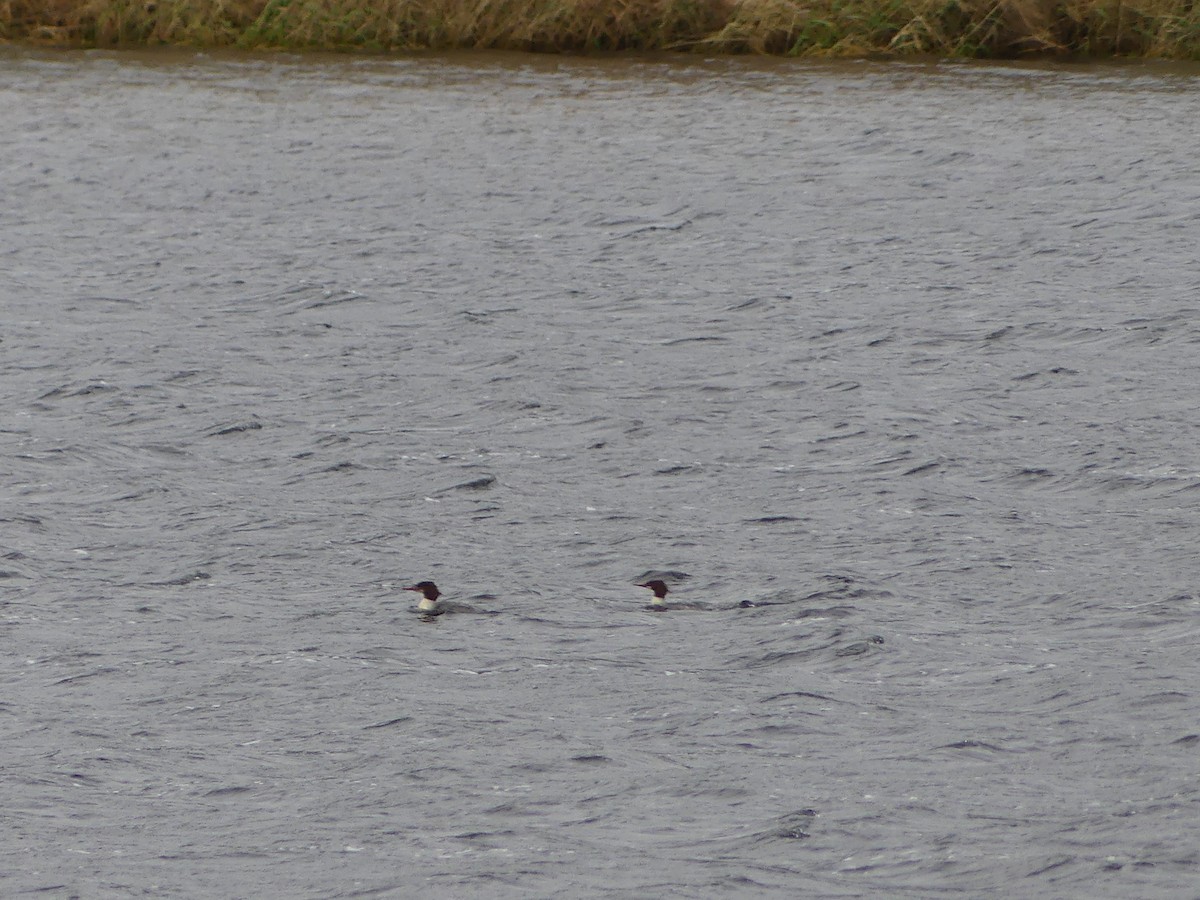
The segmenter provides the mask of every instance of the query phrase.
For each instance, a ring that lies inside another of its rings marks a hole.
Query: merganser
[[[403,590],[421,593],[422,598],[416,609],[423,621],[429,621],[446,613],[471,613],[485,615],[498,615],[497,611],[480,609],[467,604],[451,602],[443,602],[439,601],[441,593],[436,584],[431,581],[425,580]],[[491,595],[477,595],[481,598],[492,599]]]
[[[653,590],[654,596],[648,609],[661,610],[668,609],[665,598],[668,592],[668,588],[664,581],[657,579],[643,583],[640,583],[636,585]]]
[[[423,595],[416,609],[428,617],[439,615],[442,611],[437,603],[441,593],[433,581],[422,581],[413,586],[405,587],[404,590],[417,592]]]

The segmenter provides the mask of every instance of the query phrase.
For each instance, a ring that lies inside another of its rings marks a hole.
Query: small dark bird
[[[438,601],[441,593],[433,581],[422,581],[413,586],[405,587],[404,590],[418,592],[424,595],[419,603],[417,610],[427,615],[437,615],[440,611]]]
[[[653,590],[654,596],[650,608],[659,609],[667,609],[665,597],[669,591],[667,585],[661,580],[656,579],[636,585]]]

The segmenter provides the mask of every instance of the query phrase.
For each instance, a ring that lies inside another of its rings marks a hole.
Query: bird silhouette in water
[[[423,596],[415,611],[420,614],[421,621],[433,621],[436,617],[451,613],[470,613],[482,615],[499,615],[498,611],[477,608],[468,604],[440,601],[441,593],[435,582],[426,580],[403,589],[419,593]],[[490,595],[477,595],[482,598],[495,599]]]
[[[653,591],[654,595],[650,605],[646,608],[657,611],[665,611],[668,607],[665,598],[670,591],[664,581],[656,579],[644,583],[640,583],[636,586],[647,588]]]
[[[405,588],[403,590],[421,593],[422,597],[418,604],[417,609],[423,621],[428,621],[446,612],[439,603],[440,591],[434,582],[426,580]]]

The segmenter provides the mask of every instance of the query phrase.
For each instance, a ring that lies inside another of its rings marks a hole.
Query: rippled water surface
[[[0,894],[60,897],[890,897],[973,896],[1171,898],[1200,896],[1200,701],[1197,697],[1200,318],[1200,70],[561,59],[496,56],[403,59],[30,54],[0,54],[0,441],[0,572],[4,833],[0,840]],[[420,622],[403,587],[426,578],[477,610]],[[681,608],[656,614],[635,581],[666,574]]]

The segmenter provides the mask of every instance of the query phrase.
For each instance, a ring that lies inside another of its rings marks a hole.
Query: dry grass
[[[374,0],[366,6],[359,0],[269,0],[240,43],[251,45],[327,47],[358,46],[379,49],[416,48],[472,48],[566,51],[653,49],[704,34],[721,25],[726,5],[708,0],[416,0]]]
[[[1200,4],[1190,0],[793,0],[0,0],[0,39],[65,46],[183,45],[377,50],[487,48],[558,52],[678,49],[710,52],[841,56],[926,54],[942,56],[1009,57],[1036,54],[1099,56],[1118,55],[1200,59]]]
[[[1126,55],[1200,59],[1200,3],[1194,12],[1190,0],[811,0],[743,0],[725,27],[704,42],[715,49],[790,55],[830,55],[911,54],[1004,58],[1035,54],[1099,56]]]

